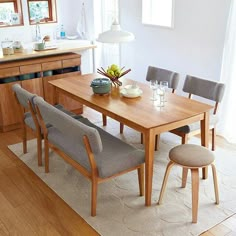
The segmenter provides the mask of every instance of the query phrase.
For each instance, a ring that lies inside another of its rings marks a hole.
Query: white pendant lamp
[[[98,42],[107,43],[118,43],[129,42],[133,40],[134,40],[135,37],[134,37],[133,33],[127,31],[123,31],[120,26],[120,25],[116,19],[111,26],[110,30],[104,32],[100,34],[99,35],[97,39]]]

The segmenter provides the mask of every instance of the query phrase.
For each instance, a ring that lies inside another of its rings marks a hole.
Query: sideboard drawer
[[[41,64],[34,64],[30,65],[20,66],[20,70],[21,74],[24,74],[36,72],[40,72],[41,70]]]
[[[13,76],[15,75],[19,75],[20,73],[19,67],[10,67],[12,68],[7,68],[1,69],[0,77],[2,78],[7,77]]]
[[[79,66],[81,63],[81,58],[79,57],[77,58],[67,59],[62,61],[63,65],[63,68],[65,68],[73,66]]]
[[[58,69],[62,68],[62,64],[61,60],[59,61],[55,61],[44,63],[42,63],[42,70],[45,71],[49,70]]]

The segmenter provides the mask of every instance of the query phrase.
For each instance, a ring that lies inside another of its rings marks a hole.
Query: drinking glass
[[[158,86],[158,84],[156,80],[151,80],[150,83],[150,87],[152,90],[152,97],[150,98],[152,101],[156,101],[157,99],[156,93]]]
[[[156,93],[158,97],[158,101],[157,106],[160,107],[164,107],[164,93],[165,95],[164,87],[163,87],[160,85],[159,84],[156,92]]]
[[[164,102],[167,102],[166,96],[166,92],[168,89],[168,81],[160,81],[160,86],[164,92],[163,98]]]

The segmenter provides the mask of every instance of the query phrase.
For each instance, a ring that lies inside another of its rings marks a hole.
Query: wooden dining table
[[[152,92],[147,83],[143,83],[129,79],[124,78],[120,79],[122,83],[121,87],[112,86],[110,94],[100,95],[94,94],[90,85],[93,79],[97,78],[101,78],[101,76],[97,74],[86,74],[50,81],[49,83],[53,86],[54,92],[54,102],[56,103],[60,94],[65,95],[78,101],[84,105],[89,107],[126,125],[144,134],[145,160],[145,205],[150,207],[151,203],[152,185],[153,173],[154,151],[155,135],[189,124],[196,122],[200,122],[201,130],[201,145],[208,147],[209,117],[209,112],[213,106],[169,92],[167,92],[166,97],[167,101],[164,107],[158,107],[155,102],[150,99]],[[128,98],[121,95],[120,91],[124,86],[130,84],[135,84],[139,86],[142,91],[141,96],[134,98]]]

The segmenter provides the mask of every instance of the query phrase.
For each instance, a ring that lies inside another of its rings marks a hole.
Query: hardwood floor
[[[94,236],[99,234],[92,228],[74,211],[60,198],[20,160],[6,147],[8,145],[21,142],[21,134],[20,130],[13,131],[4,133],[0,133],[0,218],[0,236],[11,235],[22,235],[26,236],[30,235],[54,235],[73,235]],[[215,236],[236,235],[236,213],[234,216],[229,218],[223,222],[202,234],[202,236]],[[235,146],[227,143],[223,138],[217,137],[216,142],[218,146],[221,146],[230,150],[236,150]],[[86,108],[85,113],[87,117],[91,116],[92,120],[101,119],[101,114],[90,113]],[[29,139],[34,137],[30,134]]]
[[[64,235],[79,235],[86,236],[84,235],[94,236],[99,234],[92,228],[74,211],[60,198],[20,160],[8,150],[7,145],[16,143],[21,141],[20,136],[20,131],[19,130],[0,134],[0,204],[0,236],[11,235],[22,235],[26,236],[37,235]]]

